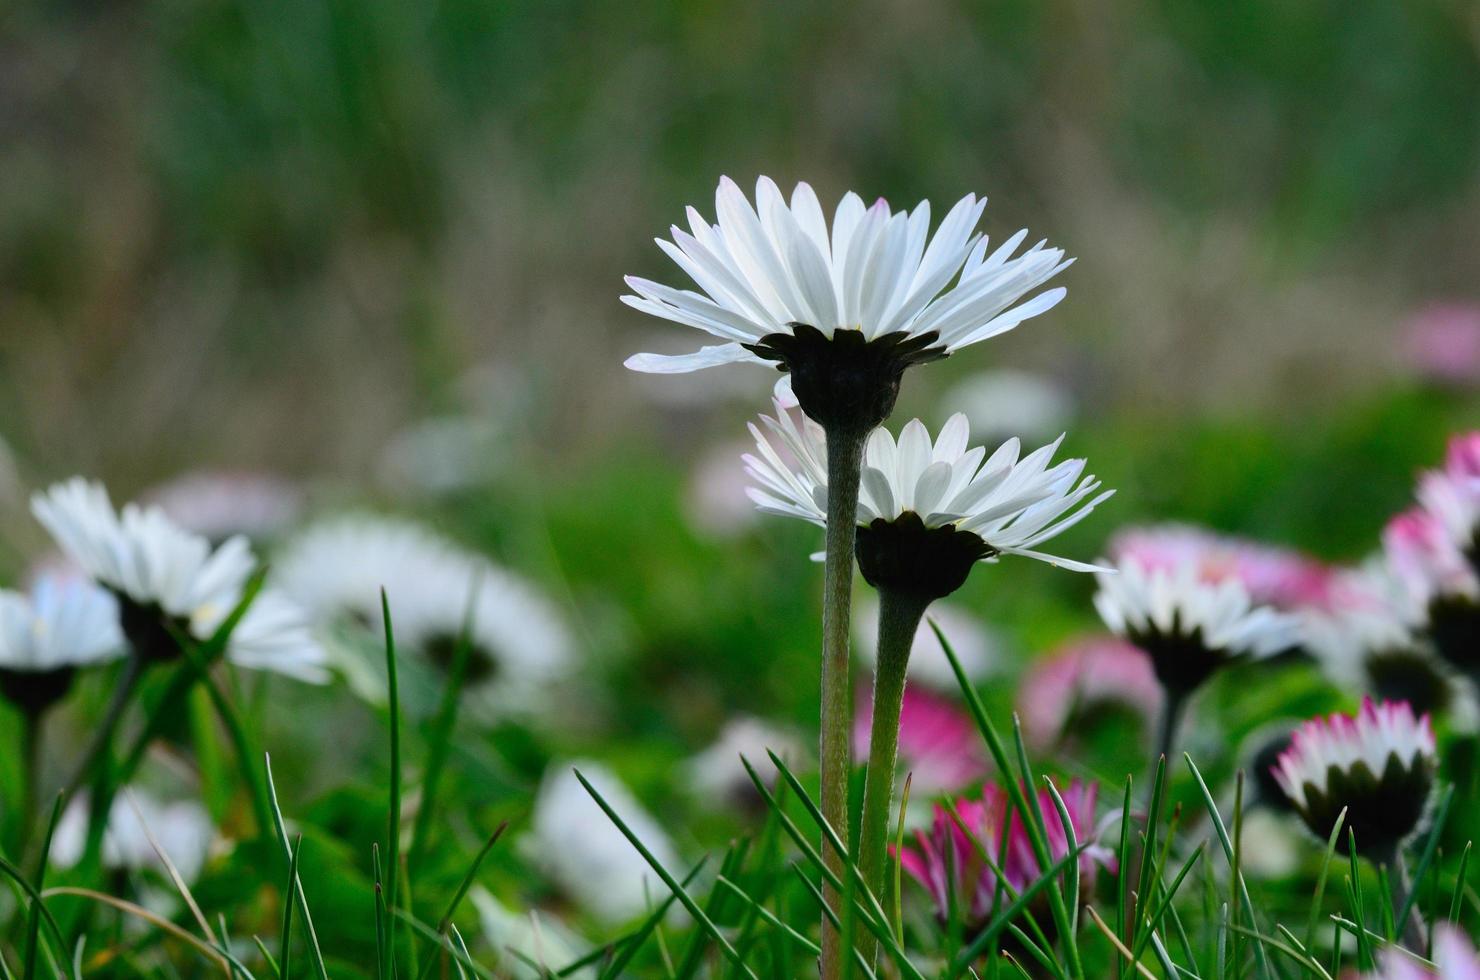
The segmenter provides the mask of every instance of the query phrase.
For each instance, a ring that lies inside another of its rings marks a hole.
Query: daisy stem
[[[1177,731],[1191,692],[1164,687],[1164,702],[1159,727],[1159,735],[1156,750],[1151,760],[1151,777],[1148,781],[1148,785],[1154,785],[1156,772],[1160,759],[1165,758],[1170,765]]]
[[[850,768],[850,723],[849,638],[857,510],[863,451],[868,432],[833,425],[827,432],[828,484],[820,716],[820,800],[822,814],[846,850],[848,839],[848,783]],[[842,975],[845,958],[841,934],[824,919],[821,927],[822,951],[819,971],[823,980],[835,980]],[[839,881],[847,881],[846,856],[833,850],[824,836],[821,848],[825,864]],[[843,897],[838,890],[826,886],[823,897],[829,909],[840,922],[844,915]]]
[[[64,785],[63,798],[69,801],[79,788],[104,751],[111,743],[118,725],[137,685],[142,675],[147,662],[144,656],[134,653],[126,659],[122,674],[115,685],[112,697],[90,743],[82,755],[71,777]]]
[[[23,801],[20,816],[16,854],[25,854],[33,830],[39,796],[40,766],[40,747],[44,710],[31,708],[23,712],[22,727]]]
[[[865,884],[877,897],[885,894],[886,853],[902,706],[912,642],[929,601],[890,589],[881,589],[876,670],[874,684],[869,755],[858,852]],[[870,936],[863,949],[865,961],[872,964],[876,945]]]
[[[1395,915],[1406,906],[1412,886],[1400,844],[1394,843],[1387,852],[1374,855],[1374,864],[1386,866],[1391,890],[1392,905]],[[1426,955],[1426,931],[1416,903],[1411,911],[1403,930],[1402,941],[1410,951],[1418,955]]]

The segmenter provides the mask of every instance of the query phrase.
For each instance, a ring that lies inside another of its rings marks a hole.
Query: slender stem
[[[1151,759],[1151,777],[1148,781],[1148,786],[1153,784],[1158,763],[1161,758],[1166,758],[1170,766],[1176,735],[1188,700],[1190,696],[1190,692],[1164,688],[1164,703],[1160,720],[1157,747]]]
[[[850,769],[850,723],[849,638],[857,507],[865,432],[839,431],[835,428],[827,433],[828,486],[820,714],[820,801],[822,814],[846,849],[848,840],[848,780]],[[822,949],[819,972],[823,980],[834,980],[842,976],[845,960],[841,934],[824,919],[821,927]],[[821,847],[825,864],[840,881],[848,881],[845,856],[834,851],[824,836]],[[824,887],[824,901],[839,921],[844,914],[842,895],[834,888]]]
[[[1407,903],[1412,886],[1400,844],[1395,843],[1386,852],[1375,855],[1375,863],[1386,866],[1391,893],[1392,907],[1396,916]],[[1403,931],[1402,942],[1415,954],[1424,956],[1426,949],[1426,932],[1422,918],[1415,902]]]
[[[64,798],[70,800],[76,792],[105,749],[111,744],[117,727],[137,685],[142,676],[146,661],[141,655],[136,653],[128,657],[102,720],[96,729],[92,740],[81,757],[72,775],[64,785]]]
[[[914,637],[928,602],[917,597],[905,596],[892,589],[881,589],[877,657],[874,684],[870,745],[858,854],[864,881],[876,897],[884,898],[886,856],[902,706],[909,658]],[[863,944],[865,961],[872,965],[877,944],[870,935]]]
[[[33,830],[40,793],[40,756],[39,752],[44,713],[44,709],[25,709],[22,714],[22,758],[24,782],[16,854],[21,855],[25,854]]]

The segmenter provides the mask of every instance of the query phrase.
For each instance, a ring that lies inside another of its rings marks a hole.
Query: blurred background
[[[691,349],[691,330],[645,318],[616,302],[626,273],[681,279],[653,244],[691,203],[710,216],[718,176],[812,181],[827,202],[847,190],[943,208],[969,191],[990,195],[984,229],[999,239],[1025,226],[1076,256],[1063,305],[1007,336],[908,379],[899,417],[970,410],[982,436],[1068,437],[1119,495],[1064,551],[1089,559],[1117,523],[1185,518],[1350,560],[1370,549],[1383,519],[1408,499],[1416,467],[1436,463],[1447,431],[1475,421],[1480,338],[1480,11],[1466,2],[990,3],[711,4],[352,0],[100,4],[81,1],[0,11],[0,436],[4,437],[5,563],[18,573],[45,545],[24,504],[30,490],[77,471],[105,479],[121,501],[196,470],[271,473],[307,486],[312,510],[351,502],[413,511],[563,594],[594,650],[642,647],[666,670],[690,661],[724,673],[714,648],[776,641],[778,623],[796,625],[795,664],[810,663],[813,569],[795,560],[811,532],[749,518],[737,456],[774,377],[761,368],[652,379],[620,368],[634,350]],[[1087,612],[1088,583],[1064,583],[1067,624],[973,577],[982,604],[1028,634],[1060,635]],[[810,701],[786,680],[723,697]]]
[[[1406,372],[1401,325],[1417,308],[1473,299],[1479,264],[1480,14],[1470,2],[1290,4],[1268,0],[1136,4],[1087,2],[714,4],[354,0],[103,4],[9,4],[0,17],[0,425],[29,479],[90,470],[128,489],[201,464],[368,478],[393,433],[429,415],[466,408],[468,366],[496,368],[487,393],[511,402],[542,461],[575,466],[654,428],[647,382],[618,369],[622,358],[674,329],[618,305],[623,273],[676,278],[652,242],[692,204],[710,215],[717,176],[811,181],[826,202],[849,188],[903,205],[928,197],[941,209],[970,191],[990,196],[984,228],[999,238],[1024,226],[1079,257],[1063,307],[951,369],[1006,364],[1051,375],[1089,412],[1276,414],[1291,423]],[[742,394],[723,427],[734,434],[754,399]]]
[[[903,207],[928,198],[938,214],[967,192],[990,197],[983,227],[998,240],[1023,227],[1076,255],[1064,304],[1010,334],[908,377],[897,420],[969,411],[980,439],[1066,440],[1119,495],[1059,542],[1058,553],[1091,560],[1118,526],[1151,520],[1191,520],[1345,562],[1372,551],[1385,518],[1409,502],[1417,469],[1438,464],[1447,434],[1480,422],[1480,11],[1468,0],[908,2],[773,4],[338,0],[72,0],[0,6],[0,570],[18,582],[50,546],[25,507],[30,492],[76,472],[104,479],[120,503],[200,472],[287,480],[289,521],[263,520],[265,554],[286,524],[350,506],[412,515],[540,585],[569,619],[582,657],[581,686],[534,736],[508,725],[466,740],[462,790],[481,827],[523,810],[551,759],[597,753],[662,813],[681,796],[675,769],[743,713],[814,731],[818,584],[815,529],[751,514],[738,457],[775,376],[757,367],[656,379],[620,367],[633,351],[693,349],[693,331],[646,318],[618,303],[624,273],[682,282],[653,242],[692,205],[710,217],[718,176],[812,182],[828,207],[847,189]],[[1011,703],[1010,679],[1039,653],[1094,626],[1089,579],[1026,561],[978,572],[953,605],[982,631],[973,642],[995,707]],[[341,698],[335,739],[294,739],[295,715],[271,701],[265,719],[291,809],[327,789],[312,817],[345,840],[346,909],[359,903],[381,774],[346,788],[342,761],[383,768],[384,734]],[[1230,709],[1230,729],[1329,705],[1305,676],[1262,713]],[[1195,750],[1230,772],[1233,741],[1212,728]],[[322,692],[287,684],[276,698],[321,710]],[[1089,756],[1071,766],[1117,783],[1125,769]],[[709,841],[702,819],[681,834]]]
[[[12,5],[0,13],[0,396],[6,564],[19,573],[46,545],[24,504],[31,490],[77,471],[106,480],[119,501],[198,470],[275,474],[308,488],[309,511],[353,503],[410,511],[552,588],[567,601],[593,655],[635,647],[659,668],[736,674],[715,701],[789,702],[808,718],[812,694],[786,679],[812,659],[812,532],[750,517],[737,457],[774,376],[758,367],[656,379],[621,369],[632,351],[692,349],[692,330],[646,318],[616,302],[626,273],[682,280],[653,243],[692,204],[711,217],[716,178],[810,180],[828,203],[850,188],[903,206],[928,197],[939,213],[967,192],[989,195],[984,230],[999,239],[1023,227],[1076,255],[1063,305],[1011,334],[908,378],[900,412],[938,426],[951,411],[968,409],[981,436],[1047,440],[1060,432],[1120,496],[1078,530],[1063,553],[1090,559],[1116,525],[1142,519],[1187,518],[1349,560],[1370,550],[1384,518],[1409,498],[1415,468],[1436,463],[1447,431],[1476,420],[1480,338],[1480,12],[1470,3],[1027,3],[670,4],[220,0],[176,3]],[[1034,567],[1020,574],[1065,594],[1059,619],[974,575],[975,603],[1040,642],[1087,622],[1089,583]],[[772,687],[747,685],[757,658],[725,651],[775,645],[796,630]]]

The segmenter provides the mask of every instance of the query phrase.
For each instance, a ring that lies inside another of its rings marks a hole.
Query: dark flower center
[[[70,688],[75,674],[75,667],[63,666],[47,670],[24,670],[9,668],[0,668],[0,693],[21,711],[32,716],[39,714],[64,697]]]
[[[1450,682],[1437,668],[1434,660],[1418,652],[1402,649],[1369,653],[1364,665],[1374,696],[1383,701],[1405,701],[1410,703],[1416,715],[1438,713],[1448,707],[1452,694]]]
[[[499,673],[499,663],[489,653],[478,645],[470,642],[467,651],[463,679],[466,684],[478,684],[492,679]],[[424,643],[423,650],[428,659],[444,672],[451,673],[457,657],[460,637],[450,633],[435,634]]]
[[[1428,607],[1429,630],[1437,650],[1443,658],[1472,678],[1480,674],[1480,602],[1461,595],[1442,595],[1432,600]]]
[[[136,656],[146,662],[161,662],[175,659],[182,653],[175,634],[188,635],[188,618],[168,615],[158,603],[140,603],[115,590],[119,602],[121,627]]]
[[[928,529],[919,515],[913,512],[906,512],[890,521],[880,518],[857,530],[855,553],[864,578],[879,591],[887,590],[927,602],[949,595],[963,585],[974,563],[998,553],[975,534],[949,525]]]
[[[1348,809],[1342,833],[1349,828],[1354,835],[1358,852],[1381,860],[1417,830],[1424,816],[1433,782],[1432,766],[1422,756],[1415,757],[1411,764],[1404,764],[1395,753],[1389,753],[1381,774],[1375,774],[1364,761],[1344,770],[1332,765],[1328,770],[1323,788],[1307,782],[1304,787],[1306,798],[1301,814],[1310,830],[1323,840],[1328,839],[1343,808]]]
[[[1184,697],[1202,685],[1221,667],[1235,659],[1225,650],[1211,648],[1203,640],[1201,627],[1188,632],[1181,632],[1175,616],[1171,631],[1163,632],[1154,628],[1143,631],[1130,631],[1126,638],[1148,655],[1159,682],[1173,697]]]
[[[830,338],[814,326],[792,322],[790,333],[772,333],[744,347],[761,358],[777,362],[780,369],[791,373],[793,390],[803,411],[830,432],[850,431],[862,436],[890,417],[897,399],[903,374],[907,367],[948,357],[935,331],[912,337],[902,330],[868,341],[859,329],[837,329]]]

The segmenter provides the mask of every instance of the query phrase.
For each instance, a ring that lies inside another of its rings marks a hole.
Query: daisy
[[[995,435],[1000,438],[1018,435],[1026,438],[1047,440],[1065,429],[1076,413],[1073,395],[1067,386],[1048,376],[1025,371],[998,368],[978,372],[949,387],[936,403],[944,409],[960,411],[968,417],[974,430]]]
[[[1178,723],[1188,698],[1221,667],[1240,660],[1266,658],[1293,648],[1300,637],[1298,618],[1252,602],[1243,584],[1233,577],[1210,584],[1190,563],[1171,569],[1148,569],[1132,559],[1117,565],[1118,574],[1101,574],[1094,604],[1103,621],[1112,631],[1128,640],[1147,656],[1165,695],[1158,754],[1169,758]]]
[[[1439,516],[1421,506],[1395,516],[1382,532],[1385,558],[1406,594],[1406,603],[1419,627],[1427,633],[1439,655],[1473,680],[1480,676],[1480,574]]]
[[[809,757],[798,735],[758,718],[743,716],[727,722],[714,743],[691,758],[684,767],[686,783],[697,797],[716,810],[733,808],[738,805],[750,809],[764,808],[764,803],[742,761],[747,762],[770,783],[779,775],[768,753],[775,752],[794,771]]]
[[[1030,744],[1046,751],[1083,734],[1084,724],[1106,709],[1121,708],[1139,719],[1152,718],[1162,709],[1163,693],[1144,653],[1132,644],[1113,636],[1093,636],[1073,641],[1034,663],[1021,682],[1016,702],[1024,737]]]
[[[1421,310],[1408,319],[1403,328],[1403,343],[1408,364],[1420,377],[1437,385],[1462,390],[1480,386],[1480,305],[1461,303],[1442,303]]]
[[[857,525],[856,556],[864,578],[879,591],[880,607],[869,765],[860,848],[865,881],[872,890],[881,888],[902,701],[913,639],[929,604],[959,589],[977,561],[996,562],[1004,553],[1030,557],[1081,572],[1100,568],[1042,553],[1037,547],[1077,523],[1114,491],[1094,495],[1101,485],[1092,475],[1084,476],[1084,459],[1048,464],[1062,439],[1022,457],[1018,440],[1008,440],[989,457],[984,447],[969,448],[969,426],[964,415],[952,416],[934,442],[918,419],[905,425],[898,442],[882,427],[870,435],[864,452],[860,494],[851,519]],[[827,439],[819,425],[792,417],[778,407],[776,415],[762,420],[796,462],[789,466],[759,427],[751,426],[758,454],[744,457],[754,483],[750,494],[762,511],[801,518],[828,528],[831,467],[823,459]]]
[[[1443,924],[1435,927],[1431,962],[1420,961],[1411,953],[1399,947],[1390,947],[1381,954],[1377,971],[1362,974],[1362,980],[1480,980],[1480,957],[1471,941],[1462,930],[1452,924]]]
[[[32,511],[74,563],[117,597],[120,626],[140,664],[172,659],[180,655],[177,632],[201,642],[213,636],[239,604],[257,561],[244,537],[233,537],[214,549],[205,537],[180,528],[157,507],[131,504],[116,512],[102,484],[75,478],[32,497]],[[271,670],[308,682],[324,682],[328,678],[323,650],[313,640],[297,607],[269,589],[258,594],[230,635],[226,658],[244,667]]]
[[[254,539],[268,538],[281,532],[296,520],[303,509],[304,497],[302,489],[292,482],[270,474],[245,471],[207,471],[187,473],[145,492],[141,498],[144,503],[159,506],[170,519],[185,529],[218,543],[238,534]]]
[[[350,641],[351,651],[334,647],[345,662],[353,685],[361,694],[378,700],[384,696],[384,677],[370,673],[379,666],[380,658],[354,656],[382,643],[381,588],[390,604],[397,649],[409,652],[438,673],[422,690],[407,689],[424,709],[434,705],[465,631],[468,645],[463,694],[491,712],[526,711],[538,707],[551,685],[568,674],[575,666],[575,640],[556,607],[534,585],[414,523],[364,514],[350,514],[314,524],[288,543],[276,564],[275,581],[281,590],[301,602],[325,634]]]
[[[537,794],[531,818],[531,830],[520,846],[563,892],[594,917],[611,925],[629,921],[646,911],[666,890],[647,862],[576,778],[570,764],[552,764]],[[674,869],[678,860],[676,848],[658,820],[642,808],[629,789],[605,766],[584,760],[574,764],[665,868]]]
[[[890,414],[903,370],[1007,331],[1057,304],[1066,292],[1060,287],[1026,298],[1067,265],[1062,250],[1039,243],[1014,257],[1027,232],[1020,232],[989,253],[987,240],[975,232],[986,202],[969,194],[953,207],[931,237],[929,202],[896,213],[881,199],[870,208],[854,193],[844,195],[829,224],[811,186],[799,182],[788,201],[772,180],[763,176],[757,183],[754,206],[735,182],[723,177],[716,193],[717,224],[710,225],[693,207],[688,210],[689,229],[671,228],[672,240],[657,244],[701,289],[700,293],[630,276],[625,303],[645,313],[699,329],[722,342],[685,355],[638,354],[626,361],[629,369],[655,373],[681,373],[734,362],[775,363],[792,375],[795,394],[809,416],[825,425],[840,424],[865,432]]]
[[[1205,581],[1214,582],[1233,577],[1243,585],[1253,602],[1287,610],[1326,606],[1330,598],[1334,572],[1324,564],[1294,551],[1217,533],[1193,525],[1170,523],[1123,529],[1112,538],[1108,550],[1112,561],[1132,560],[1147,570],[1191,565]]]
[[[1328,838],[1342,809],[1347,811],[1344,826],[1354,833],[1358,850],[1393,867],[1392,855],[1420,827],[1434,780],[1436,745],[1428,714],[1416,717],[1407,702],[1374,702],[1367,697],[1356,715],[1337,714],[1308,721],[1295,730],[1289,748],[1280,756],[1273,775],[1309,828],[1321,840]]]
[[[153,871],[164,875],[165,866],[149,837],[159,844],[186,884],[195,881],[204,866],[217,830],[204,807],[192,800],[162,801],[139,788],[128,788],[117,794],[112,801],[103,838],[101,856],[104,867],[121,872]],[[90,800],[84,793],[74,798],[58,821],[49,857],[60,868],[72,868],[82,858],[87,842]]]
[[[983,447],[968,448],[969,424],[959,413],[947,421],[934,443],[918,418],[905,426],[897,443],[887,430],[877,428],[867,441],[857,513],[859,565],[867,581],[883,590],[904,591],[932,601],[959,588],[976,561],[996,562],[1002,555],[1021,555],[1076,571],[1103,571],[1099,567],[1043,553],[1036,548],[1084,518],[1115,491],[1106,491],[1085,502],[1101,485],[1092,475],[1082,477],[1086,460],[1074,459],[1048,465],[1063,437],[1023,457],[1019,440],[1009,439],[988,457]],[[758,453],[743,457],[754,484],[749,494],[761,511],[827,525],[828,482],[824,434],[818,426],[778,409],[775,417],[761,417],[777,444],[754,424],[750,425]],[[795,461],[789,465],[782,459],[782,449]]]
[[[1339,572],[1334,594],[1338,597],[1329,608],[1308,610],[1301,616],[1302,646],[1314,656],[1328,677],[1341,688],[1373,693],[1379,700],[1408,701],[1419,713],[1441,711],[1454,701],[1454,685],[1443,662],[1438,658],[1415,625],[1415,617],[1406,609],[1402,589],[1380,558],[1357,569]]]
[[[896,853],[903,869],[929,893],[938,920],[945,924],[954,908],[970,930],[980,929],[991,919],[999,896],[1006,905],[1042,874],[1021,815],[1014,810],[1008,820],[1009,793],[999,785],[987,783],[980,800],[964,797],[954,800],[951,808],[936,803],[931,829],[916,831],[914,844],[903,848]],[[1114,874],[1116,862],[1113,852],[1095,842],[1097,786],[1075,779],[1059,790],[1077,840],[1084,847],[1079,858],[1082,888],[1087,895],[1100,867]],[[1042,815],[1051,860],[1058,861],[1071,852],[1052,794],[1044,787],[1033,798]],[[1002,882],[992,867],[994,863],[1001,870]],[[991,865],[982,858],[984,854],[992,858]]]
[[[514,980],[543,980],[584,956],[591,944],[575,934],[555,916],[542,916],[532,909],[521,914],[507,907],[480,885],[470,891],[468,896],[477,912],[482,934],[495,950],[497,966]],[[589,967],[572,972],[561,972],[557,975],[587,980],[596,976],[595,968]]]
[[[29,595],[0,588],[0,693],[27,715],[39,715],[66,694],[78,668],[101,664],[124,654],[126,647],[118,622],[117,602],[109,593],[85,581],[50,574],[37,580]]]
[[[955,792],[984,778],[989,770],[982,737],[974,722],[956,702],[919,687],[909,687],[905,689],[899,721],[898,750],[902,770],[910,775],[913,794],[929,797],[942,792]],[[869,748],[872,726],[872,704],[865,691],[861,691],[854,717],[854,752],[865,756]]]

